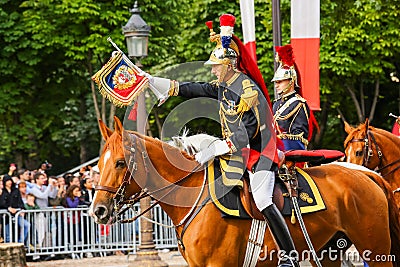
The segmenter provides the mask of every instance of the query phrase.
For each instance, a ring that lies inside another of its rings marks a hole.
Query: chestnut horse
[[[209,192],[205,187],[204,170],[198,170],[199,165],[192,156],[159,140],[130,131],[124,130],[120,121],[115,117],[114,131],[110,130],[104,123],[100,121],[101,133],[106,142],[99,161],[100,177],[96,192],[89,212],[98,224],[113,223],[125,202],[133,198],[138,199],[141,194],[148,194],[158,203],[171,219],[176,229],[177,238],[182,241],[179,249],[189,266],[243,266],[251,224],[251,220],[223,217],[215,205],[208,200]],[[368,257],[370,266],[397,266],[395,262],[384,261],[380,262],[374,260],[391,255],[400,259],[398,210],[390,195],[389,185],[378,175],[370,171],[353,170],[336,164],[329,164],[303,170],[313,178],[325,201],[326,209],[315,213],[305,214],[303,218],[315,249],[321,257],[321,265],[326,266],[340,266],[340,255],[353,243],[360,253]],[[277,250],[270,232],[266,231],[264,238],[263,252],[256,266],[277,266]],[[301,260],[311,256],[298,223],[292,224],[287,217],[287,222]],[[381,182],[385,190],[379,187],[374,181]]]
[[[381,174],[385,180],[389,182],[393,191],[397,205],[400,209],[400,138],[390,132],[369,125],[368,118],[365,123],[361,124],[357,128],[352,127],[345,121],[345,130],[348,134],[344,143],[346,157],[346,161],[364,166],[370,169],[375,170]]]

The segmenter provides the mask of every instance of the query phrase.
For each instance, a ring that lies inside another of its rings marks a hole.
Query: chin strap
[[[280,93],[280,96],[282,96],[286,94],[290,89],[293,83],[293,79],[291,79],[289,83],[285,89],[281,91],[283,92]]]

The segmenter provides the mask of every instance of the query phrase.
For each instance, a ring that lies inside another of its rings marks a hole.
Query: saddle
[[[344,152],[333,150],[313,150],[309,151],[305,150],[293,150],[283,153],[278,153],[279,161],[279,167],[278,176],[287,189],[287,193],[284,193],[281,186],[274,186],[273,201],[277,207],[281,212],[284,210],[285,202],[284,197],[293,196],[298,198],[298,187],[299,183],[295,165],[298,163],[308,162],[310,165],[315,166],[332,162],[344,157]],[[244,209],[251,218],[259,220],[264,220],[264,216],[257,208],[250,190],[250,182],[247,174],[243,179],[243,188],[240,192],[240,199]],[[294,216],[292,212],[292,224],[293,222]],[[310,201],[307,198],[306,196],[306,201]]]

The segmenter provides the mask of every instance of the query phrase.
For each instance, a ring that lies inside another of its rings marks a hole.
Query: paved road
[[[28,267],[73,267],[81,266],[86,267],[135,267],[134,261],[136,256],[134,255],[129,255],[127,256],[116,256],[98,257],[78,259],[66,259],[51,261],[32,262],[28,262]],[[187,267],[187,264],[181,255],[178,251],[171,251],[166,250],[162,251],[159,251],[159,255],[163,261],[172,267]],[[353,262],[348,265],[341,265],[346,267],[351,266],[357,267],[361,267],[364,265],[360,262]],[[301,262],[301,267],[311,267],[311,264],[308,262]],[[353,247],[348,251],[354,251],[354,247]]]
[[[126,256],[116,256],[98,257],[78,259],[66,259],[50,261],[32,262],[28,262],[28,267],[55,267],[53,266],[62,267],[75,267],[79,266],[88,267],[132,267],[136,265],[134,265],[135,255],[130,255]],[[162,252],[160,250],[159,255],[164,262],[173,267],[183,267],[188,266],[183,258],[178,251]]]

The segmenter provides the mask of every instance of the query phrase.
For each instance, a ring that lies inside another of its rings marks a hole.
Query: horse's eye
[[[355,153],[357,157],[361,157],[363,155],[363,151],[361,149],[360,151],[356,151],[356,153]]]
[[[116,163],[116,168],[124,168],[125,166],[125,161],[123,160],[118,160]]]

